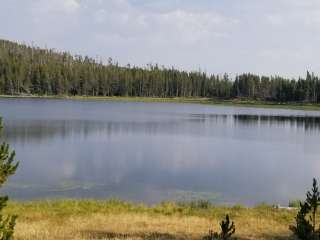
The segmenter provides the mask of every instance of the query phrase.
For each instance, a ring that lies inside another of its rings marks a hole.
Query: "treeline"
[[[209,75],[203,72],[190,72],[182,71],[172,68],[159,67],[158,65],[149,65],[144,68],[133,66],[120,66],[111,59],[105,64],[89,57],[75,56],[65,52],[37,48],[0,39],[0,94],[13,95],[33,94],[38,95],[75,95],[98,96],[123,96],[146,97],[202,97],[228,99],[233,98],[241,98],[282,102],[320,102],[320,81],[318,77],[308,72],[306,78],[290,79],[277,76],[260,76],[248,73],[239,75],[234,79],[230,79],[228,75]]]

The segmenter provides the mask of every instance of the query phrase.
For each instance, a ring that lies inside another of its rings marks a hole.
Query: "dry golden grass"
[[[29,240],[50,240],[63,239],[70,240],[101,239],[142,240],[165,239],[200,239],[207,234],[209,229],[218,230],[219,222],[227,212],[236,223],[236,236],[240,239],[275,239],[279,240],[292,239],[288,226],[294,222],[295,211],[282,210],[272,209],[271,207],[243,208],[210,207],[206,209],[194,208],[187,205],[183,206],[173,204],[166,204],[150,207],[119,202],[71,201],[60,201],[56,202],[16,203],[9,205],[8,213],[15,213],[19,214],[15,232],[15,239],[20,240],[24,239]]]

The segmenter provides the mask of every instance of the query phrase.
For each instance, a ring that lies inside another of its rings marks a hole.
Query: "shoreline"
[[[113,97],[103,96],[105,97],[99,96],[96,97],[92,96],[44,96],[28,95],[24,96],[16,95],[0,95],[0,99],[43,99],[78,100],[92,101],[127,102],[134,102],[157,103],[169,103],[192,104],[208,105],[219,106],[242,107],[258,108],[281,109],[295,110],[314,111],[320,111],[320,104],[304,103],[281,103],[252,100],[234,99],[226,100],[206,98],[170,98],[148,97],[125,97],[111,96]]]

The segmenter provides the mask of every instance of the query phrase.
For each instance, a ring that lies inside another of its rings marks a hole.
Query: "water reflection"
[[[320,127],[320,117],[316,116],[280,116],[258,115],[234,115],[233,117],[235,122],[238,123],[236,122],[246,125],[259,124],[257,125],[262,124],[272,126],[290,126],[290,128],[296,128],[305,130],[310,132],[319,131]]]
[[[280,203],[286,204],[288,200],[303,197],[305,188],[310,184],[310,176],[317,176],[320,169],[318,158],[320,151],[317,143],[320,135],[320,114],[316,112],[293,111],[203,106],[197,105],[85,102],[72,101],[0,100],[0,112],[4,117],[6,125],[5,137],[17,151],[21,164],[17,175],[12,179],[6,189],[14,198],[24,199],[54,197],[105,198],[114,196],[135,201],[142,201],[152,203],[168,199],[182,200],[200,198],[206,198],[218,203],[234,203],[253,204],[261,202]]]
[[[217,125],[231,128],[239,125],[255,127],[288,127],[292,130],[296,129],[305,131],[311,133],[317,133],[320,129],[320,117],[316,116],[285,116],[237,114],[233,115],[219,114],[190,114],[183,116],[179,119],[155,121],[109,121],[87,120],[14,120],[7,122],[4,136],[8,141],[19,142],[27,142],[34,141],[38,143],[51,138],[59,138],[64,139],[70,136],[78,137],[81,136],[86,138],[90,136],[99,134],[106,136],[141,133],[151,135],[164,134],[187,134],[191,132],[196,135],[214,135],[215,132],[207,132],[208,128],[215,129]],[[197,132],[189,128],[197,126]]]

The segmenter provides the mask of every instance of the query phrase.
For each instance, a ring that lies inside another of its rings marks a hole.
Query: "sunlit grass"
[[[241,239],[290,239],[291,234],[288,228],[289,225],[294,223],[294,218],[297,210],[275,209],[270,206],[263,205],[252,208],[248,208],[238,205],[232,207],[218,206],[204,203],[182,203],[166,202],[152,206],[147,206],[143,204],[135,204],[118,200],[101,201],[91,200],[52,200],[50,201],[26,202],[14,202],[9,204],[7,213],[19,215],[15,235],[16,239],[33,239],[38,240],[55,239],[200,239],[207,234],[210,228],[217,230],[219,221],[224,218],[225,214],[229,214],[236,224],[236,236]]]

